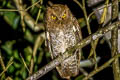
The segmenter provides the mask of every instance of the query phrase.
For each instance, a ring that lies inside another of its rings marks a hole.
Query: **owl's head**
[[[47,20],[47,21],[51,22],[55,22],[55,24],[58,20],[58,22],[66,20],[68,20],[69,16],[71,16],[69,8],[68,9],[67,5],[57,4],[55,4],[47,8],[46,16]]]

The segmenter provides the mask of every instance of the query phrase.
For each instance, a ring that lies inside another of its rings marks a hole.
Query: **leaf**
[[[32,56],[30,55],[28,55],[27,58],[26,58],[29,63],[30,61]]]
[[[56,76],[54,74],[52,77],[53,80],[58,80]]]
[[[18,69],[22,68],[21,67],[21,64],[14,62],[14,67]]]
[[[33,16],[37,14],[39,9],[35,7],[33,7],[35,8],[30,10],[30,11]]]
[[[18,51],[16,50],[13,51],[14,57],[15,59],[19,60],[20,59],[18,53]]]
[[[81,75],[76,78],[74,79],[77,80],[82,80],[84,77],[84,75]]]
[[[38,59],[38,63],[39,65],[42,61],[43,56],[43,52],[42,51],[39,53]]]
[[[42,13],[44,12],[40,13],[39,20],[43,20],[44,18],[44,13]]]
[[[34,69],[35,73],[38,69],[38,65],[35,65]]]
[[[12,41],[8,41],[3,45],[0,47],[3,49],[10,55],[12,55],[12,46],[17,42],[14,40]]]
[[[10,73],[13,73],[15,69],[13,65],[11,65],[8,69],[9,74]]]
[[[18,69],[15,74],[17,77],[20,73],[20,71]]]
[[[21,77],[15,77],[15,79],[13,80],[23,80],[19,78]]]
[[[24,80],[27,76],[27,74],[26,70],[23,70],[22,75],[22,76]]]
[[[0,78],[0,80],[5,80],[5,72]]]
[[[20,16],[19,16],[14,12],[4,12],[4,18],[5,20],[14,30],[17,29],[19,21],[20,21]]]
[[[51,54],[48,52],[45,53],[47,58],[51,57]]]
[[[106,0],[104,9],[100,20],[100,24],[101,24],[106,20],[106,16],[108,7],[107,8],[109,1],[110,0]]]
[[[15,8],[13,4],[12,5],[10,1],[6,1],[7,3],[6,7],[11,8]]]
[[[25,39],[32,43],[34,42],[34,38],[30,31],[28,30],[26,30],[24,37]]]
[[[78,21],[80,25],[81,28],[85,27],[86,25],[85,19],[84,18],[80,18],[79,20],[78,18]]]

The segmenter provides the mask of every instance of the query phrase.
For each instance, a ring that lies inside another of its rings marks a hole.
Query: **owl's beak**
[[[62,20],[63,19],[59,17],[58,19],[61,23]]]
[[[62,23],[60,19],[59,21],[56,22],[59,24],[61,24]]]

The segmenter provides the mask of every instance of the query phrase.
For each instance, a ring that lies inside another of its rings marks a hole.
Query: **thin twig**
[[[90,73],[89,73],[87,77],[83,78],[83,80],[87,80],[97,73],[109,66],[116,58],[120,57],[120,54],[118,54],[112,58],[101,66],[96,69]]]
[[[81,72],[85,75],[83,76],[88,76],[88,72],[87,72],[82,68],[80,66],[80,72]],[[89,77],[89,80],[93,80],[92,76],[90,79]]]
[[[21,15],[21,25],[22,25],[22,29],[23,29],[23,31],[25,31],[25,23],[24,23],[24,16],[25,14],[24,14],[23,1],[22,0],[14,0],[14,1],[18,9],[22,10],[22,11],[19,11],[20,15]],[[22,9],[23,9],[23,10]]]
[[[90,20],[90,17],[94,14],[95,14],[96,11],[103,10],[101,9],[107,8],[111,6],[111,4],[108,5],[104,4],[104,6],[93,10],[93,12],[91,12],[88,16],[88,20]]]
[[[2,76],[12,64],[13,62],[13,58],[12,56],[7,64],[7,68],[6,66],[4,70],[3,71],[3,72],[0,73],[0,76]]]
[[[12,60],[13,62],[14,57],[12,56],[9,61],[8,60],[7,67],[10,63],[11,65]]]
[[[26,24],[27,22],[27,24],[33,31],[37,32],[41,30],[44,30],[44,25],[42,23],[38,24],[35,25],[35,20],[26,12],[29,8],[33,7],[33,5],[36,6],[35,5],[35,4],[41,2],[39,1],[37,2],[32,5],[32,6],[31,6],[26,9],[24,9],[22,4],[19,4],[17,0],[14,0],[14,2],[16,5],[19,13],[21,14],[22,20],[23,25],[24,25],[23,20],[23,18]],[[0,11],[2,11],[1,9]],[[24,30],[24,29],[23,28],[23,30]]]
[[[89,16],[88,18],[87,13],[85,5],[85,0],[82,0],[82,5],[80,4],[78,0],[74,0],[74,2],[75,2],[79,5],[82,10],[83,11],[86,23],[88,32],[90,36],[92,33],[90,27],[89,20]],[[91,50],[92,48],[93,53],[89,54],[91,55],[94,54],[94,58],[96,61],[96,53],[94,45],[95,47],[94,42],[93,40],[91,43],[91,48],[92,46]],[[94,66],[97,67],[97,66],[98,65]]]
[[[38,47],[41,46],[42,42],[43,44],[43,39],[39,34],[35,42],[33,50],[32,58],[30,62],[31,63],[30,66],[30,71],[29,75],[31,75],[33,71],[34,61],[34,59],[36,55]]]
[[[34,50],[33,50],[33,55],[32,56],[31,62],[30,62],[31,64],[30,64],[30,72],[29,75],[31,75],[33,71],[33,69],[34,67],[33,66],[34,66],[34,58],[35,58],[38,47],[42,44],[43,40],[42,37],[39,34],[38,37],[35,42],[35,41]],[[35,21],[35,26],[37,24],[41,12],[41,6],[39,10],[38,15],[36,21]],[[40,4],[42,4],[43,3],[43,0],[39,0],[41,3]],[[42,41],[40,42],[40,41]],[[41,43],[41,44],[40,43]]]
[[[41,11],[41,7],[40,5],[37,17],[35,22],[35,26],[38,22],[38,20],[40,16]],[[39,4],[42,5],[43,4],[43,0],[38,0],[42,3]]]
[[[99,39],[99,38],[95,40],[94,43],[94,48],[96,49]],[[90,58],[94,52],[94,50],[92,48],[90,51],[90,55],[87,57]]]
[[[11,11],[9,12],[14,11],[27,11],[34,6],[38,4],[41,0],[39,0],[33,4],[25,9],[24,10],[22,9],[17,9],[19,10],[13,9],[0,9],[0,11],[3,11],[1,12],[6,11],[4,12],[9,11]]]
[[[21,54],[20,52],[20,54],[21,58],[28,72],[30,73],[30,72],[24,59]]]
[[[14,80],[12,78],[8,76],[5,80]]]
[[[5,65],[2,58],[1,54],[1,50],[0,53],[0,63],[3,69],[4,71],[5,69]]]
[[[0,76],[2,76],[2,74],[6,72],[8,69],[13,63],[12,61],[1,74],[0,72]]]
[[[59,62],[60,58],[59,56],[57,59],[55,59],[45,66],[43,67],[31,76],[26,79],[27,80],[36,80],[44,75],[48,72],[55,68],[56,66],[60,64],[60,60]]]
[[[36,5],[40,2],[42,2],[42,0],[39,0],[32,5],[25,9],[25,11],[27,11],[31,8]]]
[[[83,10],[83,8],[82,4],[77,1],[78,0],[72,0],[75,2],[79,5],[82,10]]]

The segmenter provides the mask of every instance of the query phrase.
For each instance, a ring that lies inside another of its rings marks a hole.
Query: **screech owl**
[[[63,59],[62,63],[58,66],[56,68],[62,78],[64,78],[68,79],[73,76],[76,76],[77,75],[79,71],[79,67],[81,55],[80,51],[81,51],[80,49],[76,49],[73,54],[73,55],[68,58],[64,60],[64,56],[65,57],[70,55],[66,52],[67,53],[63,53],[67,50],[65,49],[68,49],[72,47],[78,43],[82,39],[81,30],[79,24],[77,20],[72,14],[68,7],[66,6],[68,5],[56,4],[53,5],[49,7],[47,7],[45,18],[45,26],[46,32],[45,30],[46,35],[46,39],[49,50],[51,54],[52,59],[54,59],[61,55],[63,55]]]

